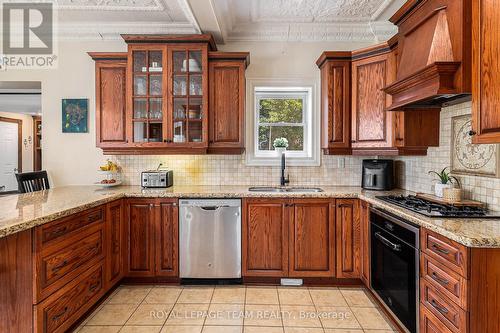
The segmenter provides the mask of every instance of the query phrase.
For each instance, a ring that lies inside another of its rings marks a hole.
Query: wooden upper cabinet
[[[226,154],[231,153],[241,154],[245,148],[245,70],[248,65],[248,60],[249,54],[246,52],[209,52],[209,147],[209,153],[222,153]]]
[[[96,145],[101,148],[121,146],[125,146],[127,143],[126,126],[127,128],[126,109],[126,72],[127,68],[126,53],[97,53],[88,53],[95,60],[96,100]]]
[[[500,143],[500,98],[500,62],[499,58],[500,50],[500,5],[497,1],[476,0],[472,2],[472,26],[473,36],[472,41],[473,45],[472,96],[472,126],[473,142],[478,143]]]
[[[325,154],[351,154],[351,134],[350,130],[351,108],[350,97],[351,87],[351,52],[324,52],[316,63],[321,71],[321,120],[322,124],[321,133],[321,145],[322,149]]]
[[[359,211],[359,199],[336,199],[336,276],[338,278],[360,278],[361,268],[361,229]]]
[[[196,35],[122,35],[128,46],[128,53],[88,53],[96,62],[96,96],[97,146],[102,148],[105,154],[157,154],[178,153],[182,154],[233,153],[241,154],[244,150],[245,70],[249,60],[249,52],[218,52],[213,38],[209,33]]]
[[[292,213],[289,225],[289,277],[333,277],[335,273],[335,206],[334,201],[327,199],[294,199],[291,207]]]
[[[385,93],[383,89],[387,84],[394,81],[396,76],[398,48],[395,38],[387,42],[369,48],[353,52],[352,73],[352,149],[354,155],[426,155],[428,147],[439,146],[440,123],[439,108],[432,107],[407,110],[406,112],[396,111],[388,112],[387,108],[393,102],[391,96]]]
[[[244,199],[242,237],[242,256],[243,276],[248,277],[286,277],[288,274],[288,236],[289,210],[286,209],[287,201],[280,199]]]
[[[390,129],[394,118],[394,114],[385,111],[386,107],[390,104],[390,97],[384,93],[382,89],[386,84],[392,80],[394,73],[391,67],[393,65],[391,57],[388,49],[381,54],[353,61],[352,68],[352,73],[353,77],[352,84],[352,144],[353,148],[388,148],[392,146],[392,133]]]

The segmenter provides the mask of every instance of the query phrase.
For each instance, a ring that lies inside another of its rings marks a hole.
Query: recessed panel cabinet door
[[[392,146],[392,135],[390,129],[393,115],[385,111],[386,106],[390,103],[390,97],[382,90],[387,84],[390,71],[389,54],[383,54],[381,55],[360,60],[353,62],[352,67],[352,143],[353,148],[370,147],[375,147],[380,148]]]
[[[214,151],[224,151],[224,149],[240,149],[236,151],[244,150],[244,131],[245,89],[245,64],[241,61],[210,61],[209,66],[209,91],[210,95],[209,104],[209,147]]]
[[[499,109],[500,105],[500,61],[498,56],[500,52],[500,23],[499,19],[500,13],[500,3],[497,1],[477,0],[472,2],[473,9],[472,14],[473,47],[472,92],[472,127],[473,141],[476,143],[500,143],[500,113]]]
[[[293,277],[333,277],[335,273],[335,263],[334,250],[335,235],[334,231],[335,225],[335,205],[329,200],[294,200],[294,204],[291,208],[293,216],[289,224],[289,275]]]
[[[285,200],[253,199],[246,199],[244,202],[244,210],[242,234],[242,246],[243,276],[254,276],[281,277],[288,275],[288,219]]]
[[[177,199],[166,200],[161,202],[155,209],[158,211],[155,227],[156,247],[156,276],[178,276],[178,206]]]
[[[359,213],[359,201],[356,199],[338,199],[336,202],[336,238],[337,256],[336,269],[337,271],[336,278],[360,278],[361,256],[361,235]]]
[[[124,234],[123,229],[123,212],[122,201],[118,200],[107,205],[106,220],[106,265],[105,276],[106,282],[109,287],[122,278],[123,274],[123,246],[124,242],[123,237]]]
[[[154,276],[155,272],[154,263],[154,238],[153,234],[154,230],[154,204],[146,199],[145,200],[129,201],[128,206],[127,237],[128,237],[127,276],[135,277]]]
[[[127,143],[126,130],[126,62],[121,60],[114,61],[96,61],[96,142],[98,147],[107,147],[122,146]]]

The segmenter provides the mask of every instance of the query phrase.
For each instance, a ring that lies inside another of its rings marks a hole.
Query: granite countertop
[[[469,247],[500,248],[500,220],[484,219],[459,219],[429,218],[381,201],[375,196],[391,194],[412,194],[412,192],[397,190],[386,192],[363,190],[359,187],[342,187],[320,186],[325,192],[311,193],[249,192],[247,186],[176,186],[165,189],[143,189],[138,186],[119,186],[111,188],[104,188],[97,186],[66,186],[38,192],[16,195],[0,196],[0,238],[24,230],[115,200],[126,197],[138,197],[153,198],[164,197],[187,198],[231,198],[254,197],[284,197],[307,198],[359,198],[368,202],[373,205],[440,234]]]

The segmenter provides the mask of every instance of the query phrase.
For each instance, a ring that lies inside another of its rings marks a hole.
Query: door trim
[[[20,119],[15,119],[11,118],[3,117],[0,116],[0,122],[4,122],[17,123],[18,125],[18,165],[17,170],[18,168],[18,173],[22,173],[22,120]]]

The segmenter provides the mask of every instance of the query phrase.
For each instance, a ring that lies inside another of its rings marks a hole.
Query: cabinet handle
[[[68,310],[68,308],[66,305],[63,310],[59,313],[55,315],[52,317],[52,321],[57,321],[63,316],[65,315]]]
[[[60,227],[49,233],[48,234],[52,236],[54,238],[56,238],[60,236],[65,233],[66,233],[67,229],[67,226],[62,226],[64,227]]]
[[[449,281],[445,279],[440,277],[440,276],[435,273],[437,272],[432,272],[431,277],[439,283],[443,285],[448,285],[449,283]]]
[[[172,203],[172,206],[175,207],[177,206],[177,203]]]
[[[441,313],[443,314],[447,314],[449,311],[445,308],[441,306],[433,299],[432,299],[430,303],[431,303],[431,305]]]
[[[89,290],[90,292],[94,292],[100,285],[100,282],[98,282],[94,284],[89,286]]]
[[[447,251],[449,250],[443,249],[437,245],[436,244],[432,244],[432,248],[436,251],[443,254],[447,255],[451,252]]]
[[[130,141],[127,139],[126,138],[125,143],[128,143]]]
[[[468,134],[470,135],[468,136],[473,136],[477,134],[476,131],[472,130],[470,130]]]
[[[67,260],[64,260],[63,262],[58,265],[53,267],[52,270],[52,272],[56,273],[57,272],[68,264]]]

